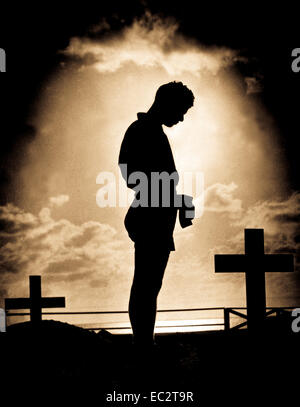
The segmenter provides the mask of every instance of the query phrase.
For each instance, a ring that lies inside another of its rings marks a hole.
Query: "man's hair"
[[[155,97],[155,102],[164,105],[180,104],[184,108],[188,109],[193,106],[194,100],[194,96],[191,90],[181,82],[173,81],[160,86],[157,91]]]

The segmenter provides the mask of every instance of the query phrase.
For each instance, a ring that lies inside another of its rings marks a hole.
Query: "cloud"
[[[50,197],[49,200],[51,206],[55,206],[59,207],[63,205],[70,200],[68,195],[59,195],[55,197]]]
[[[244,228],[265,228],[265,233],[267,250],[271,252],[290,252],[299,254],[300,244],[299,245],[300,228],[299,224],[300,212],[300,193],[295,192],[285,200],[275,201],[266,201],[258,202],[247,210],[240,219],[238,219],[234,222],[236,226],[241,226]]]
[[[123,269],[124,258],[127,254],[122,242],[118,237],[115,229],[109,225],[93,221],[90,221],[77,225],[65,219],[56,220],[52,218],[50,208],[44,208],[36,215],[26,212],[12,204],[0,207],[0,221],[4,227],[0,234],[1,243],[0,252],[0,280],[3,294],[14,288],[18,281],[24,281],[24,276],[28,274],[39,274],[56,281],[64,280],[70,282],[76,281],[81,284],[89,285],[93,281],[101,283],[104,288],[113,276],[121,275]],[[49,201],[60,204],[67,199],[64,195]]]
[[[233,197],[233,192],[237,189],[237,185],[233,182],[227,185],[225,184],[217,183],[210,186],[205,190],[204,197],[204,207],[205,211],[215,212],[222,213],[227,213],[234,217],[240,216],[242,209],[242,201],[239,199]]]
[[[262,82],[262,78],[254,77],[246,77],[245,80],[247,88],[247,94],[249,94],[258,93],[262,91],[263,87]]]
[[[100,35],[104,33],[105,32],[109,31],[111,27],[108,21],[104,18],[102,18],[98,23],[91,26],[88,32],[94,35]]]
[[[265,245],[265,253],[279,253],[293,254],[294,258],[294,273],[266,273],[268,306],[292,306],[300,300],[300,229],[299,225],[300,207],[300,192],[295,192],[285,199],[260,201],[250,206],[246,209],[238,210],[235,217],[230,210],[223,213],[227,219],[227,225],[226,236],[224,235],[215,246],[209,249],[206,258],[208,268],[213,262],[213,255],[218,254],[244,254],[244,228],[264,228]],[[218,281],[215,282],[217,293],[217,298],[222,298],[222,288],[226,290],[228,298],[234,298],[235,294],[239,292],[243,293],[244,287],[244,277],[242,273],[218,275]],[[224,208],[228,208],[235,207],[226,200],[223,204]],[[222,213],[222,204],[218,209],[217,213]],[[219,217],[217,221],[221,221]],[[222,280],[224,284],[222,287]]]
[[[3,137],[5,141],[2,146],[0,152],[1,167],[0,172],[0,204],[5,204],[18,196],[18,189],[15,188],[16,174],[24,164],[26,160],[29,145],[36,139],[38,131],[35,126],[27,124],[21,124],[15,122],[12,126],[11,122],[7,129],[9,129]]]
[[[262,201],[258,202],[247,210],[240,219],[234,221],[235,225],[244,228],[263,228],[265,237],[265,253],[286,253],[294,255],[294,273],[275,273],[268,275],[268,296],[270,300],[283,301],[289,305],[293,305],[300,299],[300,225],[299,221],[300,215],[300,192],[293,192],[287,199]],[[231,241],[235,242],[243,236],[237,236]]]
[[[234,217],[229,210],[226,215],[229,215],[230,221],[231,234],[222,245],[218,245],[209,251],[210,254],[225,253],[244,253],[244,229],[249,228],[260,228],[264,229],[265,245],[265,253],[288,253],[294,255],[295,263],[295,270],[300,272],[300,228],[299,224],[300,212],[300,193],[294,192],[286,200],[260,201],[244,210],[238,210]],[[225,202],[224,209],[231,206],[226,200]],[[221,206],[218,211],[222,212]]]
[[[0,207],[0,220],[6,227],[0,234],[1,241],[0,256],[0,278],[1,292],[4,297],[23,295],[27,287],[27,275],[32,274],[40,274],[47,283],[45,287],[55,283],[55,291],[43,295],[66,295],[70,307],[97,307],[107,305],[108,309],[126,307],[129,293],[131,275],[130,270],[132,257],[116,230],[108,224],[90,221],[77,225],[65,219],[53,220],[50,208],[44,208],[36,215],[26,212],[11,204]],[[162,302],[165,306],[180,299],[182,306],[195,305],[195,301],[199,302],[198,293],[200,288],[204,294],[203,305],[238,297],[238,293],[243,294],[244,279],[240,276],[215,276],[211,267],[214,253],[243,253],[243,229],[247,227],[252,228],[264,228],[266,252],[279,253],[283,252],[295,254],[296,268],[299,272],[299,258],[300,238],[298,217],[300,212],[300,193],[295,193],[285,200],[277,201],[261,201],[246,209],[242,209],[242,201],[232,195],[238,187],[234,184],[214,184],[206,189],[206,205],[209,213],[227,218],[231,227],[227,238],[205,256],[193,251],[190,246],[192,229],[189,232],[184,255],[181,248],[171,256]],[[278,275],[269,277],[269,295],[277,299],[283,297],[283,286],[286,290],[286,298],[298,298],[298,272],[291,276]],[[180,295],[175,291],[179,281],[181,286]],[[97,298],[101,291],[101,301]]]
[[[186,72],[198,74],[202,71],[207,71],[215,75],[221,69],[234,64],[239,58],[237,51],[224,47],[205,47],[200,45],[194,40],[188,38],[179,33],[177,23],[171,18],[163,19],[147,12],[141,19],[135,20],[130,27],[126,27],[120,32],[104,36],[100,39],[85,37],[72,37],[66,49],[59,52],[85,66],[93,65],[99,72],[114,72],[126,63],[133,62],[138,66],[149,67],[163,67],[169,74],[174,75]],[[103,30],[103,24],[100,24],[99,28]]]
[[[204,211],[209,212],[223,214],[227,215],[230,221],[229,226],[239,230],[238,234],[233,233],[231,238],[227,239],[223,246],[214,247],[211,251],[213,253],[226,250],[231,253],[237,252],[241,252],[241,242],[243,242],[243,230],[247,228],[260,228],[264,229],[265,237],[265,248],[267,252],[278,253],[283,252],[300,254],[300,192],[294,192],[286,200],[272,200],[260,201],[244,210],[242,200],[233,196],[237,188],[236,183],[226,184],[217,183],[208,187],[204,193]]]
[[[24,211],[10,203],[4,206],[0,206],[0,222],[2,233],[1,231],[2,236],[9,236],[9,234],[16,234],[21,233],[27,230],[36,226],[37,224],[37,220],[35,216],[31,214]]]
[[[294,192],[286,200],[260,201],[243,210],[242,200],[232,198],[231,193],[235,188],[229,185],[214,185],[208,188],[207,200],[205,209],[209,212],[215,213],[224,214],[223,220],[226,219],[227,229],[225,239],[208,250],[209,257],[215,254],[228,253],[233,253],[235,254],[244,253],[244,229],[249,228],[254,228],[264,229],[265,245],[265,253],[287,253],[294,254],[296,270],[300,271],[300,228],[299,224],[300,210],[300,193]]]

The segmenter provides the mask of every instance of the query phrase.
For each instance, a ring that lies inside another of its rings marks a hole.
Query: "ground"
[[[193,392],[194,405],[207,405],[204,400],[216,400],[252,399],[253,403],[264,395],[270,400],[280,394],[286,397],[294,393],[293,382],[297,385],[294,370],[299,364],[299,353],[300,335],[292,333],[289,320],[272,320],[263,335],[253,337],[245,330],[227,333],[222,331],[195,333],[161,334],[156,337],[157,347],[152,353],[136,353],[132,347],[130,335],[113,335],[103,330],[97,334],[75,326],[55,321],[43,321],[40,326],[34,329],[29,322],[11,326],[6,333],[0,335],[3,383],[13,384],[17,389],[17,384],[24,384],[29,379],[32,387],[52,383],[52,393],[59,387],[65,390],[70,386],[72,396],[80,390],[87,397],[96,400],[99,406],[104,404],[108,394],[115,393],[139,393],[147,395],[154,391],[173,392],[178,391]],[[106,405],[135,405],[121,402],[107,402]],[[174,402],[168,405],[178,405]],[[152,405],[146,403],[138,405]]]

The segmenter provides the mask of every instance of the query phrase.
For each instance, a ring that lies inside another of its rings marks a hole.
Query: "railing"
[[[45,315],[93,315],[124,314],[128,314],[128,311],[80,311],[76,312],[72,311],[63,311],[61,312],[42,312],[42,316]],[[220,329],[224,329],[224,322],[220,322],[218,323],[191,324],[171,325],[160,325],[156,328],[189,328],[220,327]],[[156,311],[159,313],[189,312],[196,312],[200,311],[205,312],[216,311],[220,311],[224,312],[224,307],[208,307],[206,308],[197,308],[175,309],[165,309]],[[87,329],[96,331],[101,329],[112,330],[127,330],[132,328],[129,326],[96,326],[87,328]],[[28,312],[11,312],[7,311],[6,317],[19,316],[28,316],[31,314]],[[215,319],[221,319],[220,318],[213,318]]]
[[[247,326],[247,314],[243,314],[243,313],[236,310],[247,310],[247,308],[243,307],[238,307],[234,308],[224,308],[224,330],[226,331],[233,330],[237,330],[246,326]],[[266,307],[265,317],[272,316],[270,315],[274,314],[278,316],[282,315],[283,312],[297,308],[298,307]],[[232,314],[239,317],[243,319],[245,319],[245,321],[236,325],[232,327],[231,328],[230,319],[230,314]]]
[[[223,322],[214,323],[194,324],[170,325],[159,325],[158,328],[185,328],[216,327],[221,327],[224,331],[237,330],[247,326],[247,314],[242,312],[248,309],[245,307],[208,307],[206,308],[198,308],[176,309],[166,309],[156,311],[160,313],[189,312],[196,312],[223,311]],[[119,314],[128,314],[128,311],[80,311],[76,312],[72,311],[64,311],[60,312],[42,312],[42,315],[96,315]],[[266,317],[274,314],[277,316],[281,315],[283,312],[297,308],[298,307],[266,307]],[[90,327],[86,329],[96,331],[101,329],[112,330],[127,330],[132,328],[129,326],[113,326],[109,327],[105,326],[100,326],[96,327]],[[20,316],[29,316],[30,312],[23,312],[19,313],[11,312],[7,312],[5,317]],[[232,326],[231,325],[231,315],[244,319],[245,321]],[[216,320],[221,318],[212,318]]]

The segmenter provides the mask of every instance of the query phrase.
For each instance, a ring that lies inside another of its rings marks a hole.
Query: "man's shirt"
[[[127,176],[125,179],[128,187],[134,189],[139,182],[129,182],[129,176],[135,172],[141,172],[147,177],[148,185],[148,206],[144,207],[140,205],[135,207],[137,199],[141,201],[141,197],[136,194],[135,199],[129,209],[125,218],[125,226],[131,239],[135,242],[136,247],[140,245],[167,247],[171,250],[175,250],[173,235],[173,231],[176,223],[177,209],[172,204],[178,181],[178,174],[176,169],[172,152],[167,136],[163,131],[162,126],[146,113],[138,113],[138,119],[130,125],[126,132],[122,142],[119,157],[119,164],[126,164]],[[164,172],[171,176],[171,183],[163,183],[164,191],[159,190],[160,199],[157,207],[151,206],[151,197],[155,196],[151,192],[151,174]],[[162,198],[163,194],[169,195],[170,201],[170,205],[165,207],[162,202]]]

